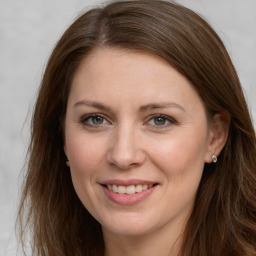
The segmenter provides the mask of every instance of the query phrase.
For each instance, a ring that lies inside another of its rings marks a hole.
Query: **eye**
[[[165,125],[167,121],[165,118],[161,117],[157,117],[153,118],[153,121],[155,125]]]
[[[156,114],[158,115],[154,115],[150,120],[149,118],[148,124],[152,126],[159,126],[159,128],[167,127],[167,126],[177,123],[174,119],[168,116],[160,114]]]
[[[94,124],[99,125],[104,123],[104,118],[100,116],[93,116],[95,117],[91,117],[88,119],[86,120],[89,121],[90,119],[91,124]]]
[[[102,115],[98,114],[92,114],[85,116],[81,121],[84,125],[91,126],[99,126],[104,125],[109,123]]]

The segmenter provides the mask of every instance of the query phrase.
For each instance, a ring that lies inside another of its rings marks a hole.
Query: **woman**
[[[19,214],[21,238],[29,225],[32,229],[32,255],[152,255],[213,256],[256,255],[256,143],[255,134],[237,74],[222,42],[210,26],[195,13],[177,4],[154,0],[152,1],[140,0],[136,1],[121,1],[108,4],[104,8],[92,9],[81,16],[68,28],[54,49],[46,68],[36,104],[32,124],[32,133],[26,179]]]

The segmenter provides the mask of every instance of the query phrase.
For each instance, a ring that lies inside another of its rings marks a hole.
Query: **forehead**
[[[71,100],[94,99],[103,103],[113,104],[120,105],[124,102],[134,104],[136,103],[147,104],[158,101],[174,101],[184,105],[203,105],[202,101],[191,84],[183,75],[178,72],[168,63],[164,60],[151,54],[133,51],[108,48],[101,48],[93,51],[82,60],[75,74],[72,84],[71,92],[70,96]]]

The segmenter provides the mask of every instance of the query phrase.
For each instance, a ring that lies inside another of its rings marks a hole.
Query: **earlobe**
[[[227,113],[218,113],[214,115],[212,120],[210,124],[208,148],[206,153],[205,160],[206,163],[217,162],[217,158],[221,151],[225,145],[228,137],[230,122],[230,115]]]

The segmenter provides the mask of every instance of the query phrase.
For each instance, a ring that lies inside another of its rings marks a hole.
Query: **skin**
[[[188,80],[162,59],[149,54],[110,48],[101,48],[94,51],[82,61],[74,77],[68,101],[65,125],[65,144],[64,149],[69,161],[73,184],[80,199],[89,212],[101,223],[106,247],[106,255],[177,255],[183,231],[194,204],[195,196],[202,174],[205,162],[210,163],[212,154],[218,155],[225,143],[227,132],[222,116],[216,115],[211,123],[208,122],[203,102]],[[130,205],[121,205],[112,201],[107,197],[101,184],[105,180],[116,179],[124,181],[135,179],[151,181],[157,185],[149,196],[137,203]]]

